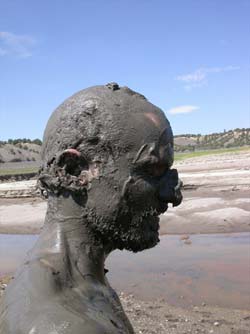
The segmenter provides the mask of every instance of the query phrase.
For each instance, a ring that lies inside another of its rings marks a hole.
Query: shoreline
[[[184,185],[183,191],[183,202],[179,207],[171,208],[170,206],[166,214],[161,215],[160,224],[160,235],[187,234],[203,234],[226,233],[250,232],[250,151],[245,151],[234,154],[217,154],[208,156],[192,158],[176,162],[173,167],[178,169],[179,173]],[[39,234],[43,225],[46,211],[46,202],[38,196],[38,193],[35,187],[36,180],[29,181],[9,182],[0,184],[0,234]]]

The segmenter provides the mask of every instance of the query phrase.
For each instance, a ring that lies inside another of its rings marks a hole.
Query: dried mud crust
[[[151,302],[147,302],[135,299],[134,295],[125,295],[124,293],[120,293],[120,298],[125,311],[129,318],[134,328],[136,334],[179,334],[198,333],[231,334],[249,334],[250,322],[250,311],[228,309],[206,306],[194,306],[189,309],[185,309],[179,308],[169,305],[163,300]],[[2,277],[0,280],[0,299],[11,278],[11,277]]]
[[[250,190],[241,190],[213,191],[200,189],[195,191],[183,191],[183,195],[184,199],[182,204],[176,208],[169,207],[168,211],[160,217],[160,234],[197,234],[250,232]],[[21,198],[3,199],[0,199],[0,233],[17,234],[36,234],[40,233],[45,218],[46,206],[46,202],[38,198]]]
[[[232,153],[214,154],[205,156],[190,158],[175,162],[175,167],[184,172],[211,170],[226,169],[250,169],[250,150]]]
[[[161,234],[185,234],[208,233],[225,233],[246,232],[250,232],[250,151],[245,152],[215,155],[189,159],[183,161],[177,162],[175,166],[179,171],[184,183],[183,200],[182,204],[178,207],[174,208],[170,207],[166,214],[161,216]],[[31,198],[7,198],[3,196],[0,200],[0,233],[28,233],[30,234],[39,233],[44,221],[46,207],[46,203],[39,198],[35,197]],[[33,183],[25,182],[9,184],[5,185],[13,195],[20,190],[29,192],[35,184],[35,180]],[[32,215],[28,214],[32,211]]]
[[[10,276],[2,276],[4,277],[0,277],[0,299],[3,294],[9,282],[11,281],[12,277]]]

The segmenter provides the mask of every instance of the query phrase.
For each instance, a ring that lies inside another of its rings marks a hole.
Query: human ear
[[[69,148],[57,154],[57,156],[51,159],[49,163],[41,168],[39,172],[38,185],[42,193],[45,197],[49,197],[45,194],[52,194],[59,195],[66,192],[70,192],[75,194],[79,194],[86,195],[87,190],[91,183],[91,180],[95,177],[98,171],[94,170],[94,174],[92,170],[92,166],[88,161],[84,154],[73,148]]]
[[[78,176],[80,175],[82,171],[90,169],[87,161],[83,154],[81,154],[78,150],[71,148],[65,150],[57,156],[56,163],[58,167],[62,168],[65,172],[65,174],[71,175],[74,176]]]

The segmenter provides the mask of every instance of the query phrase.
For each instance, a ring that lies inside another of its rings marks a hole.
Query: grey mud
[[[180,189],[181,184],[176,170],[171,168],[173,161],[173,135],[170,125],[163,112],[141,95],[126,87],[120,87],[115,82],[102,86],[96,86],[80,91],[61,104],[52,114],[45,129],[42,152],[42,165],[40,169],[38,182],[42,195],[47,198],[48,204],[44,227],[37,242],[23,265],[18,271],[1,300],[0,311],[0,334],[91,334],[134,333],[131,325],[114,290],[110,286],[106,278],[105,259],[115,249],[125,249],[136,252],[153,247],[159,242],[159,215],[167,210],[169,202],[175,207],[183,201]]]

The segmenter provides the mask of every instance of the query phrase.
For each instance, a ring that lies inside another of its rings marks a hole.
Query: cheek
[[[87,208],[91,209],[95,209],[93,210],[99,215],[107,216],[111,214],[118,206],[118,204],[120,200],[119,192],[117,191],[116,187],[112,186],[109,182],[105,181],[102,179],[96,179],[91,182],[91,187],[88,192]]]
[[[152,201],[155,197],[156,191],[156,187],[152,183],[144,181],[145,180],[140,179],[134,183],[129,185],[126,192],[126,199],[128,203],[137,204],[141,206],[146,206],[152,202]]]

